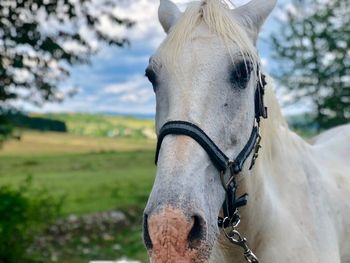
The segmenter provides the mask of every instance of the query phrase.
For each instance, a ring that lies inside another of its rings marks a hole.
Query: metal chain
[[[243,237],[242,236],[237,229],[237,228],[240,223],[240,218],[238,214],[238,210],[236,210],[235,217],[236,218],[234,222],[230,222],[231,227],[231,231],[227,232],[225,228],[223,226],[223,231],[225,235],[231,243],[240,247],[244,250],[243,254],[245,259],[248,263],[259,263],[259,261],[257,257],[252,251],[249,247],[248,244],[247,239]],[[224,225],[225,221],[230,220],[228,217],[224,219],[223,224]]]

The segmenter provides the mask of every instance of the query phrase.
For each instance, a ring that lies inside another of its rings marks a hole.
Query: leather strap
[[[238,155],[237,158],[231,161],[210,138],[202,129],[192,123],[184,121],[170,121],[165,124],[160,130],[158,138],[156,154],[155,159],[155,164],[157,164],[161,146],[164,139],[167,135],[183,135],[188,136],[194,139],[207,153],[216,168],[220,172],[225,172],[229,168],[231,168],[235,175],[241,172],[244,164],[255,147],[259,135],[258,132],[258,128],[254,127],[247,143],[243,149]]]
[[[233,169],[234,174],[237,174],[241,172],[243,168],[243,166],[245,162],[248,158],[254,149],[257,142],[258,141],[259,133],[258,127],[254,126],[253,130],[247,143],[244,147],[243,150],[239,153],[234,162]]]
[[[166,123],[160,130],[158,137],[157,147],[155,159],[155,164],[157,164],[160,150],[163,140],[167,135],[183,135],[188,136],[192,138],[199,143],[208,154],[211,160],[215,166],[219,171],[225,171],[228,165],[229,159],[210,138],[204,131],[197,126],[189,122],[181,121],[172,121]]]
[[[265,87],[267,84],[266,80],[266,76],[263,74],[261,74],[261,80],[258,81],[257,86],[255,93],[255,117],[258,122],[259,122],[261,117],[262,117],[265,119],[269,118],[268,117],[268,110],[266,106],[265,108],[264,101]],[[258,74],[258,79],[259,77],[259,72]]]

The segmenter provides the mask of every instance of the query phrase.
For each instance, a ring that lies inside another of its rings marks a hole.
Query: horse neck
[[[291,179],[295,181],[299,175],[294,175],[288,178],[287,172],[290,164],[298,163],[303,151],[306,149],[306,143],[289,129],[286,121],[282,114],[282,112],[271,86],[268,86],[266,93],[265,102],[269,111],[269,118],[262,121],[261,125],[262,149],[260,150],[258,159],[250,174],[244,177],[240,184],[240,192],[245,193],[249,193],[251,197],[247,207],[242,210],[242,216],[247,217],[248,220],[242,218],[242,222],[247,222],[247,231],[254,235],[254,231],[258,232],[261,225],[252,222],[258,218],[269,218],[267,213],[271,212],[276,204],[276,194],[275,190],[288,192]],[[252,228],[251,225],[255,226],[257,229]]]

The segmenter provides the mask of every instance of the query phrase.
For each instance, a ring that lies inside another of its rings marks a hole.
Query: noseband
[[[255,116],[253,128],[249,139],[241,151],[235,159],[230,159],[213,141],[201,128],[192,123],[184,121],[171,121],[164,124],[159,132],[155,159],[155,163],[157,164],[162,142],[167,135],[183,135],[188,136],[195,140],[207,153],[216,168],[219,172],[223,186],[226,192],[226,197],[223,206],[223,213],[224,217],[218,217],[218,223],[219,227],[224,229],[226,235],[232,243],[240,246],[245,249],[245,257],[248,262],[258,262],[255,256],[248,247],[245,240],[236,229],[240,221],[240,217],[238,211],[239,208],[246,205],[248,200],[248,193],[238,198],[237,199],[236,192],[238,186],[236,180],[238,175],[242,170],[245,163],[253,152],[252,160],[249,169],[253,167],[258,155],[261,140],[260,131],[260,121],[261,117],[267,119],[267,109],[264,104],[264,97],[266,82],[266,76],[258,72],[258,79],[255,94]],[[230,172],[230,179],[225,183],[224,176],[228,172]],[[232,229],[231,233],[227,235],[225,229],[231,225]]]

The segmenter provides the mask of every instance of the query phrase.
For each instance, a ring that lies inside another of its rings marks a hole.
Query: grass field
[[[140,138],[112,138],[89,136],[85,136],[66,133],[40,132],[27,131],[22,132],[20,140],[11,140],[6,142],[0,150],[0,156],[10,156],[53,155],[62,154],[83,153],[107,151],[127,152],[134,151],[152,150],[155,146],[155,140]]]
[[[144,207],[153,182],[155,168],[153,164],[153,151],[140,151],[136,152],[112,152],[90,153],[75,153],[45,156],[38,155],[34,156],[23,155],[19,156],[1,156],[0,161],[0,185],[8,184],[17,185],[24,181],[27,176],[32,176],[35,187],[48,189],[53,196],[64,197],[61,217],[73,214],[80,215],[112,210],[118,210],[128,213],[132,210],[135,214],[134,224],[116,234],[115,239],[125,249],[116,252],[108,251],[110,246],[105,245],[105,251],[101,254],[108,255],[114,260],[117,256],[125,256],[145,262],[147,257],[141,239],[142,211]],[[75,262],[80,263],[87,262],[88,255],[80,255],[63,262],[71,263]],[[80,240],[81,236],[76,238]]]
[[[57,196],[65,196],[65,204],[63,208],[63,215],[74,213],[78,214],[109,210],[110,209],[126,209],[131,206],[134,207],[142,208],[147,197],[153,181],[154,172],[153,159],[153,151],[141,151],[137,152],[113,152],[87,153],[79,154],[75,153],[54,155],[16,156],[2,156],[0,159],[0,185],[9,184],[17,185],[28,177],[32,176],[34,186],[41,187],[49,189],[51,193]]]
[[[82,135],[72,131],[66,134],[61,133],[24,131],[19,141],[13,140],[6,142],[0,151],[0,185],[11,185],[16,186],[23,182],[27,177],[32,177],[33,187],[47,189],[54,197],[64,197],[61,219],[73,214],[78,216],[112,210],[122,211],[126,214],[132,214],[132,224],[118,231],[111,241],[102,241],[108,245],[90,244],[95,247],[102,246],[104,258],[94,255],[94,259],[116,259],[123,256],[146,262],[147,256],[142,243],[141,234],[142,212],[152,186],[155,172],[154,159],[155,140],[134,136],[123,136],[114,138],[104,137],[97,134],[89,135]],[[74,263],[85,263],[92,257],[79,253],[68,258],[63,255],[61,262]],[[125,119],[123,125],[137,128],[152,127],[152,122],[142,120],[138,123],[135,119]],[[121,245],[122,249],[116,251],[112,249],[112,241]],[[91,122],[90,126],[98,125]],[[78,242],[82,237],[77,237]]]
[[[21,139],[7,141],[0,150],[0,186],[5,185],[19,186],[26,178],[31,177],[34,188],[46,188],[52,195],[59,198],[64,197],[63,205],[60,217],[65,220],[73,215],[80,216],[115,210],[124,212],[128,217],[128,223],[112,231],[113,237],[103,234],[103,230],[95,229],[89,237],[84,231],[68,235],[72,236],[70,243],[52,249],[60,250],[60,260],[46,260],[42,262],[86,263],[92,259],[114,260],[124,256],[147,263],[147,255],[142,243],[141,235],[142,213],[153,183],[155,171],[154,160],[154,150],[156,142],[154,138],[154,125],[152,121],[129,118],[82,114],[60,114],[58,115],[34,115],[40,117],[58,119],[65,122],[68,128],[68,133],[22,131]],[[85,244],[88,239],[90,244]]]

